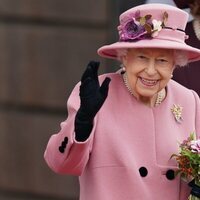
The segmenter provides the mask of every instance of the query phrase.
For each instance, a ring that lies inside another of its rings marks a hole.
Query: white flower
[[[200,154],[200,140],[192,140],[191,142],[191,146],[192,152],[196,152],[196,153]]]
[[[158,21],[154,19],[153,21],[152,19],[153,29],[152,37],[156,37],[158,34],[162,29],[162,22],[160,21]]]

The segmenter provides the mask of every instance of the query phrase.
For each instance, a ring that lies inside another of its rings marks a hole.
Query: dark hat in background
[[[175,3],[178,8],[182,9],[189,8],[189,4],[193,3],[195,1],[193,0],[174,0]]]

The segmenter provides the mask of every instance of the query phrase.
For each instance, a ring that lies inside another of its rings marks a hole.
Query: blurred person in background
[[[79,176],[80,186],[80,200],[137,200],[187,200],[191,189],[179,176],[174,176],[177,165],[175,160],[170,159],[171,155],[179,151],[177,142],[189,137],[191,130],[200,133],[200,101],[198,95],[193,91],[184,87],[171,79],[175,67],[184,65],[200,59],[200,50],[185,44],[185,28],[189,14],[176,7],[164,4],[146,4],[131,8],[120,15],[119,36],[119,41],[115,43],[101,47],[98,51],[99,56],[119,60],[123,66],[117,72],[105,74],[98,76],[99,63],[94,61],[90,62],[82,76],[81,81],[74,88],[67,102],[68,118],[61,125],[61,130],[50,137],[44,156],[48,165],[54,172]]]
[[[189,37],[186,41],[186,43],[194,47],[199,48],[200,48],[200,0],[174,0],[174,1],[177,6],[178,7],[182,9],[189,8],[192,16],[193,16],[193,20],[187,23],[186,29],[186,33]],[[200,61],[196,61],[196,62],[191,63],[187,66],[183,68],[177,68],[174,72],[174,74],[173,79],[185,86],[196,91],[200,97],[200,81],[199,77],[200,73]]]

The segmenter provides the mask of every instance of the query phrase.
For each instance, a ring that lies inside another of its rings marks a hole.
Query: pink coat
[[[79,107],[79,84],[75,87],[70,96],[67,104],[68,108],[68,116],[67,120],[61,123],[61,129],[59,133],[52,135],[49,141],[44,155],[47,163],[52,170],[58,173],[75,175],[79,176],[80,184],[80,200],[182,200],[186,200],[190,189],[179,177],[174,177],[174,171],[176,168],[176,161],[170,158],[171,155],[178,152],[178,143],[187,138],[192,131],[200,132],[200,103],[199,98],[196,93],[186,88],[171,80],[168,84],[167,89],[167,97],[159,106],[152,108],[145,106],[134,98],[128,91],[123,82],[121,75],[117,73],[113,73],[108,75],[111,79],[109,90],[109,94],[103,106],[95,118],[92,132],[88,140],[82,143],[76,142],[74,138],[74,120],[76,112]],[[173,104],[177,104],[183,107],[182,117],[183,121],[179,124],[175,119],[171,111]],[[61,146],[65,147],[62,153],[58,150]],[[104,79],[105,75],[101,75],[100,80]]]

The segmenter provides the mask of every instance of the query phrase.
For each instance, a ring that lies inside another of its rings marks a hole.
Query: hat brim
[[[118,59],[118,57],[117,50],[121,49],[140,48],[154,48],[169,49],[182,50],[187,52],[188,58],[188,62],[192,62],[200,60],[200,50],[196,48],[190,46],[185,43],[183,43],[175,41],[163,40],[154,38],[153,40],[140,40],[136,42],[118,42],[108,45],[106,45],[98,49],[98,54],[103,57],[114,59]]]

